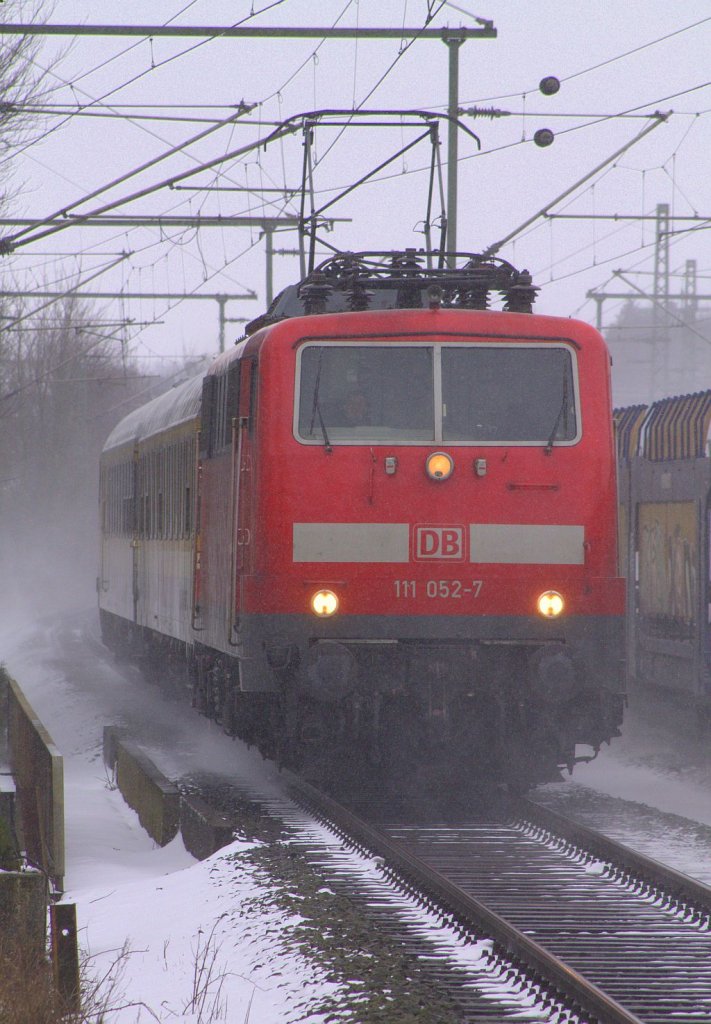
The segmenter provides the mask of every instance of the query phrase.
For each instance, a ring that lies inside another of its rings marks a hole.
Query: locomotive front
[[[259,390],[250,465],[255,480],[249,536],[254,558],[240,585],[241,686],[244,691],[271,689],[280,693],[282,748],[294,764],[360,754],[371,762],[401,767],[429,762],[455,763],[463,770],[532,783],[574,763],[577,744],[587,744],[587,756],[617,733],[622,711],[623,586],[616,565],[616,492],[609,390],[609,357],[601,336],[582,322],[520,313],[444,307],[436,288],[422,308],[375,308],[289,317],[257,334]]]

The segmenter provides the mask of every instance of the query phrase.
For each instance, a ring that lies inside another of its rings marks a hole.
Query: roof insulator
[[[300,288],[300,294],[303,300],[305,315],[317,315],[325,313],[328,299],[333,290],[333,286],[328,282],[323,274],[314,271]]]
[[[532,285],[532,277],[526,269],[515,275],[514,283],[505,289],[504,293],[506,310],[511,312],[532,313],[533,306],[538,288]]]

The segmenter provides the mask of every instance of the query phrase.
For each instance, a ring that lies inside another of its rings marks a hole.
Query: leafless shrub
[[[112,426],[135,405],[148,399],[146,383],[122,356],[121,339],[94,323],[90,306],[72,296],[26,318],[30,302],[5,302],[0,311],[4,328],[0,333],[0,511],[7,543],[0,551],[0,574],[5,578],[34,579],[34,598],[40,597],[49,607],[56,598],[56,581],[61,579],[64,596],[70,587],[94,578],[97,522],[98,464],[102,443]],[[22,551],[22,565],[12,565],[17,553]]]
[[[116,950],[112,959],[104,970],[97,974],[95,970],[95,958],[85,957],[81,964],[81,1010],[62,1019],[64,1024],[108,1024],[118,1012],[136,1009],[138,1015],[141,1011],[160,1024],[160,1018],[145,1002],[126,999],[124,991],[124,979],[133,952],[127,943],[120,950]]]
[[[191,997],[184,1010],[197,1014],[196,1024],[208,1024],[225,1018],[226,1006],[223,1002],[222,991],[227,973],[219,968],[219,948],[215,933],[222,916],[215,920],[206,938],[203,929],[198,930],[196,942],[193,948],[193,968]]]
[[[133,1010],[159,1023],[160,1019],[146,1003],[126,999],[123,989],[123,981],[132,953],[127,945],[116,952],[107,968],[100,973],[95,972],[93,958],[84,958],[80,968],[81,981],[80,1008],[76,1010],[68,1008],[55,988],[51,963],[45,954],[32,946],[30,942],[18,940],[10,942],[5,938],[0,941],[0,1024],[108,1024],[117,1013]]]
[[[63,1020],[63,1006],[54,988],[51,969],[46,957],[29,942],[20,938],[13,941],[4,936],[0,943],[0,1024],[60,1024]]]

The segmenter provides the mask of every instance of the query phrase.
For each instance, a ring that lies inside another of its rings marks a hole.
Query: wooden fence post
[[[80,1008],[80,990],[76,911],[76,904],[53,904],[50,909],[53,969],[55,985],[66,1007],[69,1012],[78,1012]]]

